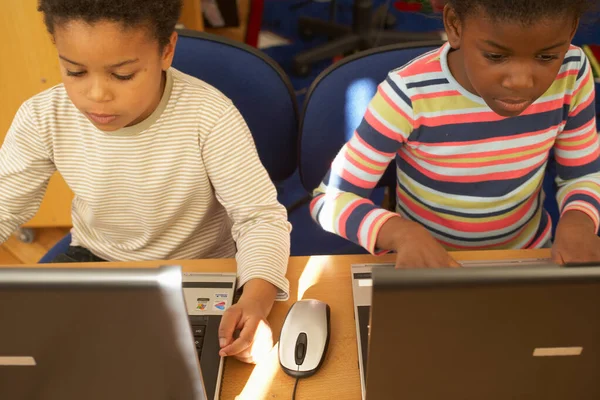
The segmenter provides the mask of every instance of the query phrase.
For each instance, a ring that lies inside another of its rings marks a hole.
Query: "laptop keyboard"
[[[199,358],[201,357],[204,340],[208,323],[208,316],[189,316],[190,323],[192,328],[197,353]]]
[[[363,364],[363,369],[366,377],[367,365],[368,339],[369,335],[370,312],[371,306],[357,306],[360,334],[360,344],[362,356]]]
[[[208,399],[214,399],[218,388],[221,382],[218,378],[221,359],[219,355],[219,347],[218,330],[222,316],[220,315],[188,315],[190,325],[192,329],[196,350],[201,367],[204,384]]]

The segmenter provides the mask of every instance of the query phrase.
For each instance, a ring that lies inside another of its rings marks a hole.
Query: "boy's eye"
[[[538,55],[536,58],[541,61],[548,62],[558,59],[558,56],[556,55]]]
[[[124,81],[131,80],[133,78],[135,74],[126,75],[122,75],[114,74],[113,75],[116,79]]]
[[[491,61],[495,62],[499,62],[504,61],[507,57],[501,54],[489,53],[484,53],[484,57]]]
[[[78,77],[80,77],[84,75],[85,73],[85,71],[72,71],[66,70],[66,72],[67,76]]]

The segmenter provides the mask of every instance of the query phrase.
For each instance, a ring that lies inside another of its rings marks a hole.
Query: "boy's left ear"
[[[443,16],[443,20],[446,33],[450,46],[455,50],[460,48],[462,29],[461,22],[459,18],[452,7],[448,4],[444,7]]]
[[[580,18],[576,18],[573,24],[572,30],[570,36],[570,42],[572,41],[576,33],[579,26]]]
[[[168,70],[171,66],[173,59],[177,42],[178,36],[177,32],[173,32],[171,36],[168,44],[164,47],[162,55],[162,70],[164,71]]]

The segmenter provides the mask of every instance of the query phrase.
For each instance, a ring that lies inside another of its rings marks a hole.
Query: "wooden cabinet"
[[[254,0],[238,0],[238,10],[240,21],[240,25],[235,27],[221,28],[210,28],[205,26],[201,6],[202,0],[183,0],[183,7],[180,22],[188,29],[196,30],[223,36],[236,41],[245,42],[248,29],[250,12],[251,12],[251,2]],[[256,1],[257,11],[262,13],[262,1]]]
[[[246,42],[246,37],[248,26],[251,2],[251,0],[238,0],[237,2],[240,25],[236,27],[220,28],[205,28],[206,32],[223,36],[236,41],[242,42]]]
[[[204,27],[201,4],[201,0],[183,0],[183,5],[182,10],[181,17],[179,22],[185,26],[185,28],[194,30],[203,31]]]
[[[0,64],[0,143],[2,142],[17,110],[24,101],[36,94],[61,82],[56,52],[43,23],[42,16],[37,10],[37,0],[0,0],[0,35],[3,39],[2,44],[2,60]],[[33,219],[26,224],[27,227],[42,227],[59,226],[66,227],[71,225],[70,211],[73,194],[60,176],[56,173],[52,179],[40,210]]]

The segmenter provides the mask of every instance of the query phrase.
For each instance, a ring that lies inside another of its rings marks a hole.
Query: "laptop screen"
[[[132,399],[137,398],[162,400],[172,398],[202,400],[206,399],[181,286],[182,277],[180,266],[170,268],[125,270],[111,269],[67,269],[61,270],[39,269],[0,269],[0,359],[4,365],[0,367],[0,399],[78,400],[83,399]]]

